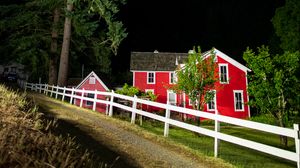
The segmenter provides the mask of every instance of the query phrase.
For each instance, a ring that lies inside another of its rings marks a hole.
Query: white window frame
[[[154,94],[154,89],[145,89],[145,93],[150,92],[153,94]]]
[[[96,78],[94,77],[90,77],[89,80],[89,84],[96,84]]]
[[[86,106],[92,106],[93,105],[93,101],[86,100]],[[91,93],[87,93],[86,97],[90,98],[94,98],[95,94]],[[91,102],[91,104],[88,104],[88,102]],[[88,95],[93,95],[91,96]]]
[[[219,79],[221,84],[229,84],[229,71],[228,64],[224,63],[220,63],[222,64],[219,64]],[[221,79],[221,67],[222,67],[225,66],[226,68],[226,70],[227,74],[226,72],[226,77],[227,81],[226,82],[222,82]]]
[[[167,90],[167,101],[168,103],[168,100],[171,105],[176,105],[177,103],[177,95],[174,91],[170,90]],[[169,100],[169,96],[170,98],[169,94],[175,94],[175,102],[171,102]]]
[[[245,108],[243,107],[245,106],[244,103],[244,99],[243,90],[234,90],[233,92],[234,96],[233,94],[234,102],[234,107],[235,111],[244,111]],[[237,109],[236,106],[236,93],[240,93],[241,95],[242,109]]]
[[[171,72],[169,74],[169,84],[175,84],[177,81],[177,77],[175,71]],[[172,76],[173,73],[173,78]],[[173,80],[173,81],[172,82],[172,80]]]
[[[214,109],[210,109],[209,107],[209,103],[207,103],[207,111],[215,111],[216,109],[217,104],[216,97],[216,90],[210,90],[210,92],[214,92],[214,99],[213,97],[214,101]]]
[[[147,72],[147,84],[155,84],[155,79],[156,75],[155,72]],[[153,82],[149,82],[149,74],[150,74],[153,73]]]

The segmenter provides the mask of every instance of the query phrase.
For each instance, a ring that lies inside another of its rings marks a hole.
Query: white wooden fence
[[[117,107],[132,113],[131,118],[131,123],[135,123],[136,114],[151,118],[165,123],[164,130],[164,136],[168,136],[170,124],[179,127],[195,132],[209,136],[214,138],[214,154],[216,158],[218,155],[220,140],[226,141],[235,144],[249,148],[272,155],[296,162],[297,162],[297,167],[300,168],[300,151],[299,128],[299,124],[294,124],[294,129],[286,128],[240,119],[219,115],[218,113],[214,114],[209,113],[166,104],[139,99],[135,96],[133,97],[117,94],[113,92],[105,92],[82,90],[71,88],[52,86],[45,84],[22,83],[24,90],[28,89],[49,95],[57,99],[59,94],[63,102],[66,97],[70,98],[70,103],[72,103],[74,99],[80,99],[80,107],[82,104],[83,100],[93,102],[93,110],[96,110],[96,103],[106,104],[108,108],[106,114],[112,117],[113,113],[113,107]],[[220,132],[220,122],[222,122],[266,132],[289,137],[295,139],[295,152],[278,148],[268,145],[244,139],[226,134]],[[211,130],[179,121],[170,118],[170,111],[174,111],[179,113],[191,115],[210,119],[215,121],[215,129]],[[166,110],[165,116],[160,116],[143,110],[137,109],[137,103],[141,104],[161,108]],[[132,105],[131,107],[115,102],[115,98],[131,101]],[[109,100],[103,100],[97,99],[97,95],[103,95],[109,97]],[[85,93],[90,93],[94,94],[94,98],[85,97]]]

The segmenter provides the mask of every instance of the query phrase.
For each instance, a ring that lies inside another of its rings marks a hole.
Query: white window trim
[[[244,111],[245,108],[243,107],[245,106],[244,103],[244,99],[243,90],[233,90],[234,103],[234,107],[235,111]],[[236,100],[235,93],[241,93],[242,109],[236,109]]]
[[[154,89],[145,89],[145,93],[149,92],[153,92],[151,93],[154,94]]]
[[[92,106],[93,104],[93,102],[91,101],[86,100],[86,104],[85,102],[86,106]],[[93,94],[93,97],[88,97],[88,96],[90,93],[87,93],[86,97],[90,98],[94,98],[95,94],[92,93],[90,94]],[[92,102],[92,104],[88,104],[88,102]]]
[[[170,72],[169,75],[169,84],[176,84],[177,80],[176,74],[174,70],[173,72]],[[173,83],[172,80],[172,74],[174,74],[173,77]]]
[[[155,80],[156,76],[155,72],[151,71],[151,72],[147,72],[147,77],[146,81],[147,79],[147,84],[155,84],[156,80],[156,78]],[[153,76],[153,83],[151,83],[148,81],[149,77],[149,74],[151,73],[155,74]]]
[[[209,105],[210,104],[206,103],[207,107],[207,111],[215,111],[217,107],[216,94],[216,90],[210,90],[210,92],[214,92],[215,93],[214,98],[214,109],[209,109]]]
[[[170,90],[167,90],[167,103],[169,100],[169,93],[174,93],[175,95],[175,102],[174,102],[176,106],[177,102],[177,95],[174,91]]]
[[[226,63],[220,63],[219,66],[219,79],[221,84],[229,84],[229,71],[228,64]],[[225,66],[227,71],[226,78],[227,78],[227,82],[221,82],[221,66]]]

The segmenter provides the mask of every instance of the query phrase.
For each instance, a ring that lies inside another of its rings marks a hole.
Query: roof
[[[188,53],[167,53],[161,52],[163,53],[151,52],[132,52],[131,55],[130,70],[133,71],[174,71],[177,67],[179,64],[180,66],[186,62],[188,57]],[[240,69],[244,71],[251,71],[250,69],[233,59],[222,52],[215,48],[214,49],[215,54]],[[206,58],[210,56],[211,50],[210,50],[203,53],[203,57]]]
[[[177,53],[157,52],[131,52],[130,70],[133,71],[174,71],[178,65],[184,63],[186,59],[187,61],[188,55],[188,53]]]
[[[225,54],[219,50],[215,48],[213,48],[214,51],[216,55],[220,57],[226,61],[230,63],[240,69],[246,72],[247,71],[251,71],[250,69],[238,62],[232,58]],[[210,54],[211,50],[210,50],[208,51],[207,51],[203,53],[203,57],[207,58],[208,56],[209,58]]]
[[[110,91],[109,90],[107,87],[97,75],[92,71],[89,75],[87,75],[85,79],[83,79],[81,83],[76,87],[76,89],[80,88],[90,77],[95,77],[96,81],[97,81],[103,86],[106,91]]]

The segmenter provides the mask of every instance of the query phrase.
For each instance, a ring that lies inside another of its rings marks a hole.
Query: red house
[[[107,87],[97,75],[92,71],[76,88],[77,89],[91,90],[93,91],[98,90],[96,91],[106,92],[110,90]],[[97,103],[96,106],[96,111],[102,112],[106,112],[107,106],[108,105]],[[82,103],[82,107],[92,109],[93,107],[93,102],[84,100]],[[85,93],[84,96],[87,97],[94,98],[95,95],[91,93]],[[97,95],[97,98],[105,100],[106,99],[105,96],[101,95]],[[80,106],[80,100],[78,99],[76,99],[74,103],[75,104],[79,106]],[[77,95],[81,96],[83,94],[81,93],[77,93]]]
[[[156,51],[154,52],[131,52],[131,63],[130,68],[133,75],[133,85],[143,91],[148,92],[148,91],[152,92],[158,96],[157,101],[165,104],[168,100],[171,104],[188,108],[192,108],[191,102],[186,94],[177,94],[170,90],[165,86],[176,83],[176,76],[175,71],[179,64],[183,64],[189,55],[186,53],[161,53]],[[248,102],[249,98],[246,90],[247,86],[247,72],[251,70],[246,67],[217,49],[213,49],[216,55],[216,64],[218,64],[219,80],[215,85],[221,86],[219,90],[211,90],[215,92],[215,96],[205,107],[204,111],[214,113],[217,107],[219,114],[239,118],[245,118],[250,117],[250,109],[246,102]],[[210,50],[202,54],[205,59],[210,57]]]

